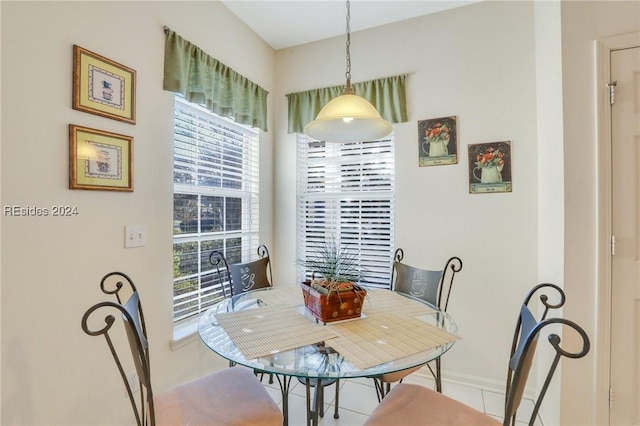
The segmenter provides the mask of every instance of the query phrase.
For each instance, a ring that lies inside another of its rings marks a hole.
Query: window
[[[298,138],[297,227],[297,257],[302,259],[320,243],[333,238],[343,247],[348,247],[358,258],[365,273],[364,284],[368,286],[389,287],[394,245],[394,206],[395,160],[393,135],[378,141],[338,144],[319,142],[300,134]],[[297,273],[299,282],[309,277],[310,272],[299,266]]]
[[[173,290],[174,322],[199,313],[223,298],[222,290],[209,260],[212,250],[222,250],[230,264],[248,260],[258,243],[258,131],[236,123],[230,120],[222,118],[176,95],[175,102],[174,131],[174,198],[173,251],[174,255]]]

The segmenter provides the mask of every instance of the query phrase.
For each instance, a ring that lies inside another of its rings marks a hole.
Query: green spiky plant
[[[363,268],[359,265],[357,255],[350,250],[347,245],[341,246],[334,237],[329,240],[323,240],[308,257],[300,262],[305,268],[313,273],[314,277],[312,281],[311,286],[318,291],[325,294],[338,293],[345,291],[350,291],[361,288],[357,283],[363,276]],[[320,275],[321,279],[316,278],[316,274]]]

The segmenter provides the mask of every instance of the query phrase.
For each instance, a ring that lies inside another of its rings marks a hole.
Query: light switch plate
[[[146,246],[147,240],[147,231],[145,225],[125,225],[125,248],[129,248],[140,247]]]

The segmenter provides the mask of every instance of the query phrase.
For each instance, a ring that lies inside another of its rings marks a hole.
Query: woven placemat
[[[257,292],[255,297],[263,301],[267,306],[290,307],[296,307],[304,304],[304,300],[302,292],[299,287],[283,286],[281,287],[274,287],[270,290]]]
[[[363,307],[363,311],[368,316],[374,316],[383,313],[401,313],[408,316],[416,316],[434,313],[435,310],[421,302],[414,300],[392,291],[377,289],[368,289]]]
[[[290,307],[270,307],[266,306],[237,312],[216,314],[216,319],[227,333],[246,359],[252,359],[324,341],[336,337],[337,333],[332,329],[316,324],[297,312],[296,308]]]
[[[360,369],[365,369],[433,348],[457,340],[457,336],[429,324],[417,318],[401,314],[387,313],[382,313],[355,321],[335,325],[330,327],[340,335],[327,343],[348,361]]]

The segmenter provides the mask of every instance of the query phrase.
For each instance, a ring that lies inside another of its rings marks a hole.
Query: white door
[[[610,412],[610,425],[621,426],[640,425],[640,47],[611,51],[611,78],[616,82],[614,102],[611,112],[612,128],[612,232],[615,238],[615,253],[612,257],[611,359],[610,383],[612,391],[612,402]]]

